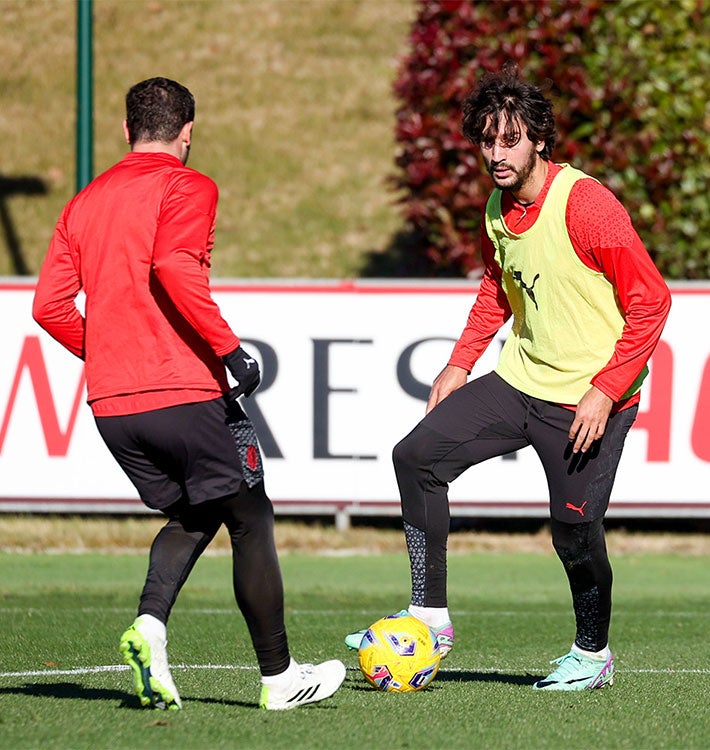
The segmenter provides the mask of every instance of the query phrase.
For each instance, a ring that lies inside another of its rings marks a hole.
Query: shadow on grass
[[[392,236],[384,250],[372,250],[366,253],[364,262],[359,270],[359,278],[440,278],[445,277],[462,278],[461,272],[456,269],[443,269],[437,266],[426,254],[427,240],[419,231],[403,228]]]
[[[532,686],[533,683],[543,678],[542,676],[511,674],[497,672],[453,671],[449,672],[443,670],[438,672],[435,679],[436,682],[470,682],[499,683],[526,686]]]
[[[2,228],[12,264],[13,272],[20,277],[31,273],[25,258],[18,233],[10,213],[7,199],[16,196],[23,196],[46,195],[48,191],[45,181],[35,176],[21,176],[11,177],[0,174],[0,228]]]
[[[121,700],[126,707],[134,707],[139,708],[140,704],[135,697],[135,706],[130,705],[131,702],[125,691],[99,688],[89,688],[77,683],[67,682],[59,683],[27,683],[20,685],[0,688],[0,695],[24,695],[44,698],[49,697],[66,699],[87,700]]]
[[[98,700],[103,701],[116,700],[120,701],[120,708],[144,711],[153,710],[141,706],[137,697],[129,695],[124,691],[99,688],[89,688],[77,683],[63,682],[50,684],[32,683],[27,683],[23,685],[0,688],[0,695],[22,695],[41,698],[54,698],[76,700]],[[182,695],[183,703],[198,703],[260,710],[257,701],[249,702],[209,697],[187,697]],[[336,707],[316,703],[302,708],[314,706],[321,708],[331,709]],[[169,716],[174,712],[164,712]]]
[[[204,697],[187,697],[183,695],[182,697],[183,703],[200,703],[208,705],[220,705],[232,707],[236,707],[256,709],[259,707],[256,701],[250,702],[222,698]]]
[[[434,681],[427,690],[431,687],[436,687],[437,683],[448,682],[461,682],[498,683],[530,687],[544,676],[522,675],[518,675],[494,672],[459,671],[455,672],[440,671],[436,676]],[[353,684],[349,685],[350,689],[358,691],[372,691],[373,688],[368,684],[364,683],[355,685]]]

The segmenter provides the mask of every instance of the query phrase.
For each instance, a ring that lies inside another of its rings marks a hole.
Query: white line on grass
[[[490,610],[451,611],[453,617],[481,617],[510,616],[519,617],[529,613],[522,609],[508,611]],[[209,608],[183,609],[179,610],[179,615],[221,615],[230,616],[239,614],[236,605],[234,609]],[[672,611],[656,610],[646,614],[655,617],[678,617],[685,618],[700,617],[705,618],[710,617],[710,612],[690,611]],[[87,614],[107,613],[122,614],[135,612],[135,608],[85,607],[72,608],[72,611]],[[344,614],[343,610],[311,610],[298,609],[286,611],[289,616],[340,616]],[[0,607],[0,614],[8,614],[39,613],[46,611],[40,608]],[[363,610],[357,611],[348,610],[348,616],[361,617],[378,617],[377,613]],[[546,610],[545,614],[555,614],[569,616],[569,609],[563,608],[556,610]],[[622,616],[626,614],[623,609],[615,608],[615,616]]]
[[[521,607],[521,609],[504,611],[498,610],[450,610],[451,617],[474,617],[481,616],[485,617],[506,616],[512,616],[519,617],[532,612]],[[705,612],[697,611],[656,610],[646,613],[650,616],[668,617],[710,617],[710,611]],[[344,614],[343,610],[318,610],[296,609],[287,611],[291,615],[315,616],[319,615],[334,616],[340,616]],[[363,610],[357,611],[347,610],[348,617],[351,613],[357,617],[377,617],[378,613]],[[545,614],[553,614],[569,616],[570,608],[561,608],[557,609],[546,609]],[[614,607],[614,617],[627,614],[622,607]],[[222,614],[223,610],[216,610],[209,613]],[[190,612],[201,613],[201,610],[190,610]],[[637,614],[636,610],[632,614]]]
[[[0,678],[53,677],[60,676],[81,675],[125,671],[129,670],[128,665],[105,665],[101,666],[80,667],[62,670],[37,670],[0,673]],[[216,670],[257,671],[257,666],[241,665],[227,665],[213,664],[193,665],[179,664],[169,667],[173,670]],[[674,675],[687,674],[710,674],[710,669],[630,669],[616,670],[620,674],[670,674]],[[520,668],[500,667],[496,668],[480,667],[465,668],[461,667],[441,668],[441,673],[467,673],[471,672],[496,674],[497,673],[521,672]],[[532,674],[537,673],[535,668],[525,668],[522,672]],[[348,671],[359,672],[359,667],[346,667]]]
[[[131,668],[127,665],[106,665],[100,666],[80,667],[63,670],[40,670],[17,672],[12,672],[0,673],[0,678],[9,677],[63,676],[126,671]],[[189,665],[180,664],[176,665],[170,665],[170,670],[221,670],[252,671],[257,669],[257,666],[230,665],[215,665],[211,664],[197,665]]]

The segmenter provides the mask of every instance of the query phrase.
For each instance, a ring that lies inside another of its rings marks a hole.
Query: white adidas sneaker
[[[304,704],[320,701],[333,695],[345,679],[346,671],[344,664],[337,660],[330,660],[317,665],[309,664],[299,664],[292,659],[288,672],[294,672],[291,680],[284,685],[262,684],[259,704],[261,708],[269,710],[288,710]]]

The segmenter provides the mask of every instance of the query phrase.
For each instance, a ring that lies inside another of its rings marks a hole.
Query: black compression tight
[[[569,581],[576,621],[576,631],[575,644],[582,649],[595,652],[607,647],[611,609],[612,572],[607,553],[602,518],[591,522],[576,524],[568,524],[551,519],[551,528],[553,545],[563,565]]]
[[[393,454],[395,470],[402,498],[402,513],[412,575],[412,603],[419,606],[436,607],[447,606],[446,577],[447,540],[449,529],[449,508],[447,496],[447,483],[454,471],[440,479],[432,468],[437,461],[439,474],[446,471],[445,461],[455,463],[457,456],[441,438],[439,433],[420,425],[395,447]],[[601,516],[596,521],[571,524],[552,519],[551,526],[553,544],[568,576],[576,620],[576,644],[584,650],[599,651],[607,645],[611,608],[612,573],[607,553]],[[480,442],[483,450],[492,438]]]
[[[273,534],[273,508],[261,482],[250,490],[243,482],[240,491],[234,496],[193,506],[183,504],[167,509],[168,521],[155,538],[151,549],[148,573],[140,601],[139,614],[151,614],[166,624],[179,592],[197,561],[223,523],[228,528],[233,556],[233,585],[236,601],[246,621],[262,674],[266,676],[282,673],[290,663],[284,620],[283,585]]]

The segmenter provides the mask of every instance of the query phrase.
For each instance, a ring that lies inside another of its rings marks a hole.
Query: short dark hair
[[[506,63],[499,73],[490,73],[483,76],[478,85],[463,102],[462,132],[465,137],[474,144],[480,145],[486,135],[496,135],[502,118],[505,129],[505,134],[515,140],[519,120],[525,128],[529,139],[535,143],[544,141],[545,145],[539,155],[547,161],[551,156],[556,139],[556,133],[551,101],[545,97],[540,88],[524,81],[520,77],[517,65],[513,63]]]
[[[140,82],[131,87],[126,96],[126,119],[130,144],[140,141],[156,141],[167,143],[175,139],[184,125],[194,120],[195,108],[194,97],[187,88],[172,80],[160,77],[155,77]]]

